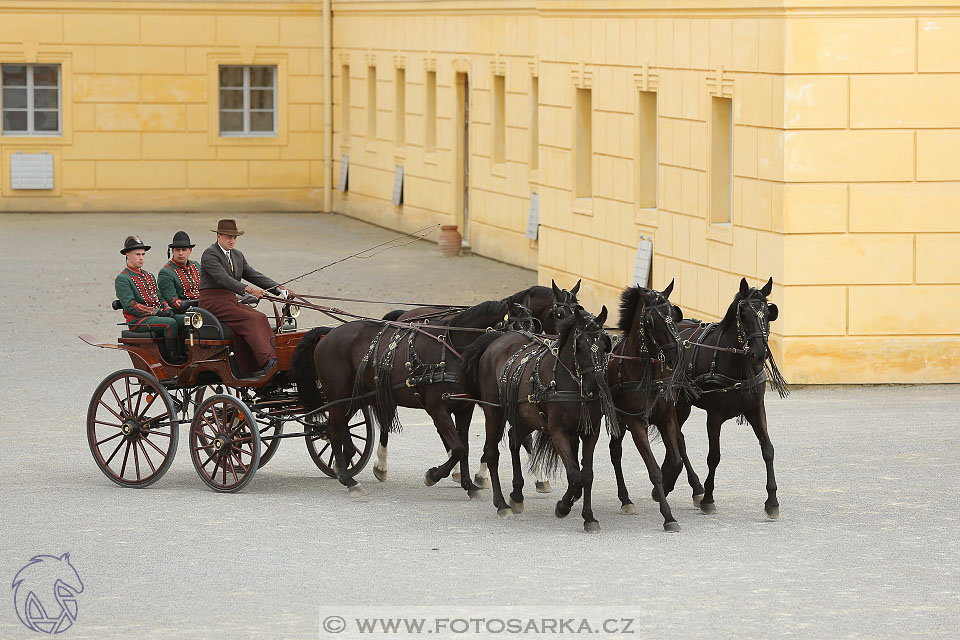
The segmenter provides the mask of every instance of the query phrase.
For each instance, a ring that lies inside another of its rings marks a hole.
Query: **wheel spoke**
[[[226,459],[229,462],[234,479],[235,485],[239,480],[236,469],[235,464],[234,466],[232,455]],[[224,483],[226,483],[226,476],[224,473]]]
[[[160,449],[157,445],[152,442],[145,433],[142,439],[149,444],[162,456],[166,455],[164,451]],[[154,434],[157,435],[166,435],[167,437],[171,437],[166,434]]]
[[[129,454],[130,446],[130,442],[126,440],[126,445],[124,457],[123,462],[120,473],[120,477],[123,478],[125,473],[125,470]]]
[[[365,443],[369,440],[368,439],[365,435],[362,435],[351,433],[352,438],[360,440]]]
[[[125,441],[121,441],[116,448],[109,458],[107,459],[105,464],[108,466],[117,453],[123,445]]]
[[[132,394],[131,393],[129,381],[129,377],[125,377],[124,380],[126,388],[127,396],[127,405],[126,409],[131,415],[135,415],[132,411],[132,403],[130,399]]]
[[[168,438],[172,438],[172,434],[159,431],[156,431],[148,429],[143,432],[150,435],[159,436]]]
[[[217,457],[215,461],[215,465],[210,476],[209,476],[212,480],[216,481],[216,477],[217,471],[220,465],[220,460],[219,456],[211,456],[211,458]]]
[[[126,412],[126,408],[123,401],[121,400],[119,395],[113,386],[112,382],[109,387],[115,398],[117,400],[118,406],[121,412],[124,413]]]
[[[104,407],[119,420],[123,421],[123,417],[122,416],[118,414],[101,399],[100,398],[99,403]]]
[[[118,424],[109,423],[98,420],[94,420],[94,423],[97,424],[118,428],[122,428],[122,425]]]
[[[212,452],[209,456],[206,461],[201,464],[201,468],[205,468],[208,463],[216,457],[216,452]],[[214,468],[215,470],[216,468],[216,464]]]
[[[226,469],[226,464],[222,464],[222,485],[220,486],[226,486],[227,482],[226,477],[227,467]]]
[[[123,436],[123,432],[119,432],[115,434],[97,442],[96,445],[98,447],[104,443],[119,437]]]
[[[142,401],[144,391],[143,390],[143,386],[141,385],[140,389],[137,394],[137,399],[136,406],[133,410],[133,415],[140,416],[139,408]]]
[[[210,405],[211,407],[213,416],[217,429],[215,430],[223,430],[223,427],[221,423],[219,415],[216,409],[216,403]]]
[[[239,459],[239,455],[235,455],[236,465],[239,466],[243,473],[246,474],[248,471],[248,467],[244,466],[240,458]]]
[[[217,427],[207,419],[205,415],[201,414],[201,418],[207,427],[208,425],[214,433],[215,435],[217,432]]]
[[[334,453],[331,449],[331,451],[326,461],[327,466],[332,469],[335,469],[334,460]]]
[[[135,440],[132,447],[133,448],[135,468],[136,478],[138,481],[141,479],[139,462],[139,456]]]
[[[148,402],[148,404],[144,407],[143,411],[136,414],[139,419],[143,418],[156,399],[160,394],[158,393],[153,395]],[[139,406],[139,400],[138,402],[138,408]]]
[[[138,439],[138,443],[145,459],[148,463],[152,472],[156,474],[156,469],[148,455],[146,450],[143,444],[143,439],[139,440]]]

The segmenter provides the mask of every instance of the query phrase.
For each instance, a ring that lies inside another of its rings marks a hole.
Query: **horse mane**
[[[488,300],[465,310],[452,317],[446,324],[449,326],[466,326],[491,315],[496,314],[505,314],[507,310],[507,303],[502,300]]]
[[[743,299],[739,291],[738,291],[722,319],[720,322],[720,328],[724,330],[728,329],[732,326],[735,326],[737,321],[736,317],[738,310],[738,304]],[[751,293],[756,290],[755,289],[751,289]]]
[[[641,296],[640,287],[632,286],[623,290],[620,299],[620,314],[618,326],[620,330],[627,334],[631,329]]]
[[[513,303],[522,304],[527,296],[533,297],[544,296],[552,296],[553,294],[552,290],[548,287],[539,285],[535,285],[504,298],[502,301],[506,303]]]
[[[574,315],[570,315],[560,320],[557,326],[558,335],[557,348],[558,353],[565,343],[576,324],[576,319]]]

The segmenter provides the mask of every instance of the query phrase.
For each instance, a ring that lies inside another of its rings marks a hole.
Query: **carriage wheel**
[[[250,411],[244,403],[234,396],[218,394],[203,401],[191,422],[190,439],[191,458],[197,472],[205,483],[214,490],[222,492],[231,492],[240,490],[251,480],[259,464],[260,454],[259,429]]]
[[[368,407],[364,407],[348,421],[348,429],[357,452],[349,462],[348,470],[349,476],[355,476],[367,465],[373,453],[375,437],[373,423],[370,417]],[[321,412],[316,415],[320,418],[318,423],[312,425],[305,439],[309,454],[319,469],[329,477],[337,477],[337,473],[334,467],[334,458],[333,449],[327,435],[327,412]]]
[[[283,421],[272,419],[259,420],[259,432],[261,440],[261,454],[258,469],[266,465],[276,452],[280,444],[281,438],[273,438],[282,434],[283,426]]]
[[[145,487],[160,479],[169,468],[175,456],[179,433],[176,407],[169,393],[151,374],[135,369],[128,369],[115,372],[104,379],[93,394],[87,416],[87,437],[91,452],[101,471],[117,484],[128,487]]]

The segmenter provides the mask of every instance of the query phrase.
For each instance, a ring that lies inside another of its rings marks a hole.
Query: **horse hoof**
[[[640,513],[637,507],[632,503],[629,503],[622,505],[620,510],[621,514],[628,515],[639,515]]]
[[[715,503],[712,502],[710,503],[701,502],[699,506],[703,514],[710,515],[716,514],[717,510]]]
[[[601,529],[599,523],[600,522],[593,521],[589,522],[584,522],[584,531],[587,533],[599,533]]]
[[[553,490],[549,481],[545,481],[541,482],[537,480],[535,484],[536,486],[536,491],[539,493],[549,493]]]
[[[509,519],[513,515],[513,511],[509,508],[499,508],[498,511],[498,517],[501,519]]]
[[[368,494],[361,484],[357,484],[348,488],[348,495],[352,497],[362,497]]]
[[[382,482],[386,482],[387,473],[387,469],[380,469],[377,467],[373,467],[373,474],[378,481]]]
[[[424,482],[427,487],[435,485],[437,481],[432,479],[430,474],[430,470],[425,473],[424,480]]]
[[[489,482],[487,478],[476,473],[474,480],[476,485],[481,488],[489,488]]]
[[[680,532],[681,528],[679,524],[675,521],[671,522],[665,522],[663,526],[665,531],[671,533],[675,533]]]
[[[693,494],[693,497],[692,497],[694,505],[699,507],[701,504],[702,499],[704,495],[705,494],[702,493],[698,494]]]
[[[524,508],[524,502],[516,502],[512,499],[510,499],[509,502],[511,509],[514,514],[519,514],[523,512]]]
[[[468,498],[471,500],[477,500],[481,498],[481,492],[479,488],[473,489],[467,489]]]
[[[765,506],[765,512],[768,518],[774,520],[779,518],[780,512],[779,505],[774,506]]]
[[[555,517],[562,519],[568,516],[570,512],[570,509],[562,510],[559,504],[558,504],[555,510]]]

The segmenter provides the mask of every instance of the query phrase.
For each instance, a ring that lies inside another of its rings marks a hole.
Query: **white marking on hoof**
[[[516,502],[511,498],[509,502],[511,509],[514,514],[519,514],[523,512],[524,508],[524,502]]]
[[[629,504],[622,505],[620,510],[621,514],[628,515],[639,515],[640,513],[637,507],[632,503],[627,503]]]
[[[552,487],[549,480],[540,481],[538,480],[535,484],[537,493],[552,493]]]
[[[698,494],[694,494],[692,497],[694,505],[699,507],[701,503],[704,494],[702,493]]]
[[[476,485],[482,489],[489,488],[490,484],[489,483],[489,478],[482,476],[479,473],[475,475],[474,482]]]
[[[385,477],[388,467],[388,449],[382,445],[378,445],[377,452],[377,458],[373,468],[376,470],[382,471]]]
[[[376,479],[381,482],[385,482],[387,478],[387,471],[378,468],[374,465],[373,472]]]
[[[587,533],[599,533],[601,529],[598,522],[584,522],[584,531]]]
[[[512,517],[513,511],[509,508],[502,508],[498,510],[498,517],[501,519],[508,519]]]
[[[453,481],[457,484],[460,484],[461,480],[461,475],[459,470],[454,470],[451,474],[450,478]]]
[[[431,472],[427,471],[424,476],[424,482],[427,487],[432,486],[436,484],[436,483],[437,482],[430,477],[430,473]]]
[[[348,495],[352,497],[360,497],[367,496],[367,492],[360,483],[359,483],[348,488]]]

